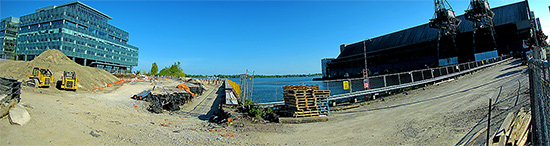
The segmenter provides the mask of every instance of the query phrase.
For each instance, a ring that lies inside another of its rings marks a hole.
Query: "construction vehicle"
[[[29,79],[27,82],[28,83],[32,83],[34,87],[50,87],[52,79],[52,74],[50,70],[48,69],[43,69],[36,67],[34,67],[31,75],[28,75]]]
[[[60,87],[62,89],[68,90],[72,90],[76,91],[77,87],[78,80],[76,76],[76,72],[72,71],[64,71],[62,78],[61,84]]]

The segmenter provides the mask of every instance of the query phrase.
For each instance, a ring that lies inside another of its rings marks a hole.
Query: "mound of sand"
[[[42,68],[46,68],[50,69],[53,75],[53,83],[50,89],[57,90],[54,85],[57,81],[62,79],[63,71],[75,71],[78,79],[78,87],[77,91],[84,91],[88,92],[92,90],[95,86],[97,88],[105,86],[109,83],[115,82],[119,80],[118,78],[106,71],[101,69],[90,67],[80,65],[71,60],[65,55],[61,51],[54,49],[49,50],[45,51],[38,56],[32,61],[14,61],[8,60],[4,61],[0,61],[0,76],[14,78],[19,80],[24,81],[28,80],[28,75],[31,74],[33,68],[36,67]]]

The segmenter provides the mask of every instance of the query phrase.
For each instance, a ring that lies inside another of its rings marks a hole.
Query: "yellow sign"
[[[347,81],[343,81],[343,89],[345,90],[349,90],[349,82]]]

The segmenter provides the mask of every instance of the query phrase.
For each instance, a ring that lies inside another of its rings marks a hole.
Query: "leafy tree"
[[[149,73],[149,75],[157,75],[158,71],[158,67],[155,61],[152,65],[151,69]]]
[[[159,73],[159,75],[164,76],[168,76],[181,77],[185,77],[186,75],[183,70],[180,66],[181,63],[179,62],[180,61],[176,62],[172,65],[170,67],[166,67],[162,69]]]

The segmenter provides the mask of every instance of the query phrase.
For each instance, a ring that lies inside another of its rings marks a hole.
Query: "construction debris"
[[[0,77],[0,117],[7,115],[10,109],[11,108],[16,104],[20,102],[21,86],[21,82],[19,82],[15,79],[10,78]]]
[[[190,93],[182,92],[165,93],[161,93],[155,94],[150,91],[152,90],[145,90],[133,96],[132,98],[138,100],[143,100],[151,103],[148,109],[150,111],[154,113],[162,113],[163,110],[173,111],[181,109],[179,107],[179,106],[192,101],[193,97]]]
[[[489,145],[497,146],[504,145],[516,145],[521,146],[525,145],[528,140],[529,131],[529,127],[531,120],[531,111],[527,112],[524,107],[517,113],[513,112],[508,114],[508,115],[501,125],[501,126],[490,140]]]
[[[150,98],[151,94],[150,95],[151,91],[152,90],[145,90],[133,96],[132,98],[138,100],[144,100],[146,98]]]
[[[18,104],[9,110],[9,112],[10,122],[13,124],[22,125],[26,124],[31,118],[28,112],[21,104]]]
[[[103,131],[97,130],[92,130],[89,134],[94,137],[98,137],[102,135],[98,134],[98,133]]]
[[[176,87],[183,90],[189,93],[194,96],[196,96],[196,94],[190,91],[190,89],[187,85],[183,84],[180,84]]]
[[[131,97],[132,99],[139,100],[143,100],[151,103],[148,110],[154,113],[162,113],[163,110],[172,111],[180,110],[179,106],[183,105],[192,101],[194,97],[202,94],[203,89],[200,85],[191,85],[179,84],[178,86],[172,87],[155,86],[152,90],[145,90]],[[197,94],[193,93],[196,92]]]
[[[232,122],[231,121],[233,117],[230,112],[227,112],[222,109],[217,110],[219,111],[215,111],[214,115],[209,119],[209,121],[215,123],[219,124],[228,122]]]
[[[328,110],[329,112],[328,103],[328,97],[330,94],[330,90],[319,90],[318,85],[301,85],[293,86],[289,85],[283,87],[284,91],[284,95],[283,96],[285,104],[287,108],[287,113],[294,117],[309,117],[320,116],[320,115],[324,116],[328,116]]]

